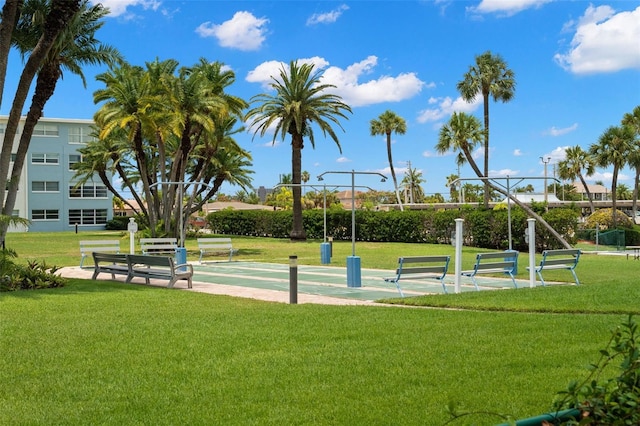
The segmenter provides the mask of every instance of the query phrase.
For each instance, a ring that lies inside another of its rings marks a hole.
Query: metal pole
[[[461,293],[461,282],[462,260],[462,243],[463,225],[464,219],[460,218],[455,219],[456,233],[455,244],[456,242],[455,253],[455,293]]]
[[[298,282],[297,257],[297,255],[290,255],[289,258],[290,269],[289,274],[290,299],[290,304],[297,304]]]
[[[352,256],[355,256],[355,238],[356,234],[355,229],[356,231],[355,222],[355,171],[353,170],[351,171],[352,183],[351,201],[352,203]]]
[[[530,287],[532,288],[536,286],[536,282],[535,263],[536,265],[535,256],[535,219],[530,218],[527,219],[528,225],[528,233],[529,255],[529,275]]]
[[[512,238],[511,217],[511,208],[510,187],[510,182],[508,174],[506,177],[507,187],[507,191],[508,213],[508,234],[509,246],[509,250],[512,250]]]
[[[179,197],[180,207],[179,211],[180,216],[179,220],[180,232],[180,247],[185,247],[185,243],[184,222],[184,217],[183,194],[183,190],[184,183],[181,182],[179,185]]]
[[[324,229],[324,241],[326,244],[327,240],[327,224],[326,195],[326,183],[323,187],[323,209]]]

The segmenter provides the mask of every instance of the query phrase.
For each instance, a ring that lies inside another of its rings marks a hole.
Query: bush
[[[117,216],[112,219],[108,221],[107,222],[105,226],[106,231],[107,230],[126,230],[128,229],[129,217]]]
[[[600,230],[615,229],[613,222],[613,208],[606,208],[598,210],[587,218],[584,225],[585,228],[595,229],[598,226]],[[628,228],[633,228],[634,224],[632,220],[623,212],[617,209],[616,208],[617,227]]]
[[[55,266],[47,266],[45,262],[29,261],[27,265],[18,265],[13,262],[13,258],[18,257],[14,250],[4,249],[0,251],[0,292],[23,290],[31,290],[36,289],[61,287],[65,285],[66,280],[54,273],[59,269]]]

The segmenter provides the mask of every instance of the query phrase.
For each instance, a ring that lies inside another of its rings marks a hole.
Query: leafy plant
[[[16,251],[8,249],[3,249],[0,253],[0,292],[22,290],[60,287],[64,286],[66,280],[62,277],[55,274],[59,268],[55,266],[49,266],[43,261],[42,263],[32,260],[28,261],[27,265],[17,264],[13,262],[13,258],[17,257]]]
[[[600,351],[601,356],[598,362],[590,366],[591,372],[587,378],[581,382],[574,381],[570,383],[567,390],[558,393],[562,398],[555,404],[558,409],[567,408],[575,408],[580,410],[582,418],[568,421],[564,425],[640,425],[640,336],[638,332],[638,325],[630,314],[628,320],[612,332],[612,336],[606,348]],[[620,374],[616,377],[608,378],[604,377],[610,370],[612,363],[620,359]]]

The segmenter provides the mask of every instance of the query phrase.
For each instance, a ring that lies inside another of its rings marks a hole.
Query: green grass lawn
[[[259,424],[442,425],[449,419],[445,408],[451,401],[472,412],[494,412],[521,419],[550,411],[556,394],[572,380],[584,378],[609,339],[611,329],[624,322],[627,313],[638,313],[640,263],[623,257],[583,255],[577,270],[582,285],[442,295],[403,299],[402,303],[460,309],[303,305],[290,305],[111,282],[72,279],[65,288],[0,294],[0,425],[42,424]],[[109,239],[116,234],[30,233],[8,235],[7,246],[17,250],[21,261],[35,259],[62,266],[79,264],[79,239]],[[232,238],[239,250],[238,259],[286,262],[290,254],[297,254],[301,264],[320,264],[319,242],[293,243],[285,240]],[[362,266],[393,269],[399,255],[453,253],[453,247],[416,244],[357,243],[357,254],[362,257]],[[456,425],[491,425],[505,421],[501,417],[477,414],[450,423]],[[343,265],[351,251],[351,243],[335,242],[333,264]],[[189,260],[197,260],[195,241],[188,241]],[[527,277],[526,256],[521,256],[519,278]],[[475,250],[465,248],[463,263],[472,262]],[[128,249],[128,239],[122,239],[122,250]]]

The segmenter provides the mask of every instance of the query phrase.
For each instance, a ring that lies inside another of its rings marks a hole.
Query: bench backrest
[[[120,254],[100,252],[93,252],[92,254],[95,263],[103,262],[118,263],[127,263],[127,254]]]
[[[80,249],[81,253],[86,253],[99,251],[106,252],[116,252],[120,250],[120,240],[83,240],[79,242],[80,244]]]
[[[174,268],[174,261],[173,257],[165,256],[152,256],[129,254],[127,258],[130,265],[142,264],[150,266],[161,267]]]
[[[201,249],[207,248],[226,249],[232,249],[232,243],[231,238],[197,238],[198,247]]]
[[[517,267],[518,251],[506,251],[502,252],[477,253],[476,258],[476,263],[474,266],[474,270],[478,271],[485,270],[496,270],[501,269],[506,273],[513,273]]]
[[[558,249],[554,250],[547,250],[543,251],[543,257],[540,264],[541,267],[548,266],[561,265],[565,265],[568,267],[574,267],[577,265],[581,252],[579,249]]]
[[[397,275],[416,274],[441,274],[443,277],[447,272],[451,256],[443,255],[441,256],[423,256],[401,257],[398,260],[398,267],[396,271]]]
[[[140,238],[140,244],[142,252],[145,253],[150,251],[163,252],[175,251],[177,248],[177,238]]]

